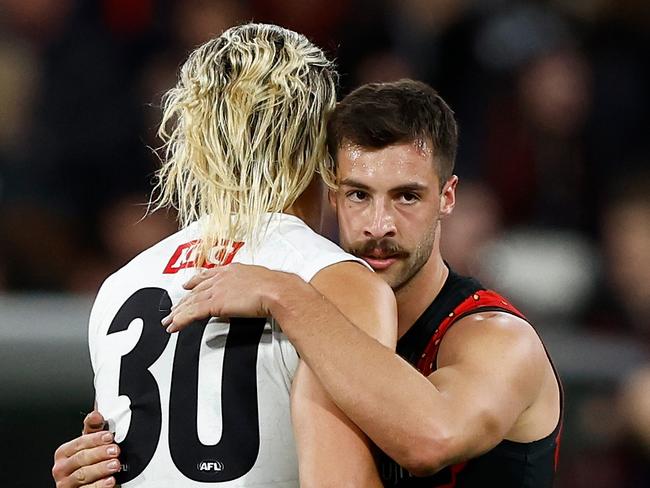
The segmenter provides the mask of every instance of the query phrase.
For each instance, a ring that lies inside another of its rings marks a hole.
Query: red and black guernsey
[[[548,437],[529,443],[521,443],[505,440],[483,455],[460,464],[449,466],[430,477],[415,477],[385,455],[380,461],[380,472],[384,486],[403,488],[464,488],[473,487],[526,488],[546,488],[552,486],[557,466],[562,420]],[[456,321],[470,314],[492,311],[509,313],[526,320],[524,316],[502,296],[484,288],[476,279],[460,276],[451,271],[439,294],[416,322],[397,343],[397,353],[426,377],[436,370],[438,349],[443,336]],[[560,387],[560,395],[562,404],[562,391]]]

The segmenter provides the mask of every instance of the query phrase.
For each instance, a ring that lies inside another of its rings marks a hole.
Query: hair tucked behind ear
[[[191,53],[181,70],[179,83],[162,98],[164,112],[159,132],[163,142],[162,167],[158,173],[157,198],[152,204],[154,210],[169,205],[178,209],[181,226],[185,227],[195,220],[200,220],[203,243],[197,260],[199,264],[205,261],[211,247],[221,241],[246,240],[251,242],[265,212],[279,212],[288,208],[306,188],[317,170],[331,166],[327,161],[325,116],[335,105],[336,72],[322,51],[300,34],[273,25],[248,24],[230,28],[217,38],[209,41]]]

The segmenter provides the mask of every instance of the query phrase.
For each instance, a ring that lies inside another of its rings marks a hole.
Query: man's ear
[[[327,192],[328,200],[330,205],[332,209],[336,212],[337,208],[337,198],[336,200],[337,195],[336,191],[333,189],[328,187]]]
[[[440,197],[440,217],[444,218],[451,214],[455,206],[456,200],[456,190],[458,183],[459,179],[457,175],[452,175],[445,183],[442,190]]]

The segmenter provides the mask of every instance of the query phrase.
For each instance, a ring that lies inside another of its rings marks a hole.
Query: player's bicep
[[[386,346],[394,350],[397,337],[397,309],[394,294],[388,285],[371,271],[356,262],[341,262],[321,270],[309,283],[331,302],[349,321]]]
[[[458,451],[474,456],[492,448],[502,440],[511,429],[523,411],[531,405],[539,391],[542,382],[541,367],[544,360],[543,351],[534,332],[519,324],[493,316],[487,319],[477,316],[466,319],[461,323],[455,324],[445,336],[438,355],[438,369],[428,378],[447,399],[446,406],[455,414],[448,417],[454,419],[453,432],[457,437]]]
[[[305,363],[301,362],[294,378],[292,389],[292,419],[298,454],[301,487],[381,487],[372,452],[373,448],[366,436],[339,410],[329,397],[314,374]]]

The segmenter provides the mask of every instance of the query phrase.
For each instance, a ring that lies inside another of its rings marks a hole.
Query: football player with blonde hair
[[[216,486],[232,487],[381,486],[368,439],[333,403],[272,318],[240,319],[235,314],[203,320],[179,334],[167,334],[160,322],[187,293],[182,286],[199,271],[232,262],[255,264],[298,275],[338,307],[351,320],[389,348],[395,347],[396,307],[390,288],[354,257],[319,235],[322,195],[319,171],[331,182],[326,144],[326,116],[335,106],[336,73],[323,52],[300,34],[272,25],[248,24],[234,27],[195,50],[183,66],[177,86],[166,93],[160,134],[165,144],[153,209],[170,206],[178,209],[182,230],[148,249],[106,280],[95,301],[89,324],[89,347],[95,376],[96,402],[95,424],[107,419],[109,430],[86,434],[63,445],[56,451],[53,473],[58,488],[107,486],[173,488]]]
[[[300,34],[272,25],[250,24],[227,30],[219,37],[209,41],[192,53],[182,68],[178,85],[164,96],[164,113],[159,135],[165,142],[165,155],[158,186],[161,192],[156,208],[171,205],[178,209],[182,227],[202,218],[204,241],[201,258],[205,259],[212,243],[219,239],[234,240],[245,238],[251,240],[265,212],[284,212],[304,193],[318,170],[330,184],[333,180],[326,144],[326,121],[324,115],[335,107],[337,75],[332,64],[321,50]]]

